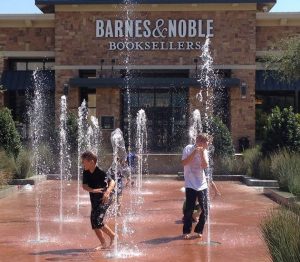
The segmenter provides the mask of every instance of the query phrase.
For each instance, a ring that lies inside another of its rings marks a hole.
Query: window
[[[39,70],[54,70],[54,67],[55,63],[53,59],[12,59],[8,61],[9,69],[9,70],[14,71],[33,71],[38,69]]]
[[[112,116],[102,116],[101,119],[101,128],[104,129],[112,129],[110,130],[114,129],[114,117]]]
[[[130,94],[131,141],[135,141],[136,131],[135,123],[137,114],[140,109],[144,109],[146,114],[147,120],[148,144],[148,150],[151,152],[180,152],[187,141],[188,136],[186,131],[188,124],[188,89],[171,87],[172,88],[160,88],[138,89],[131,89]],[[128,108],[128,95],[125,89],[123,95],[123,123],[122,123],[125,141],[128,141],[128,127],[129,123]],[[130,146],[134,146],[134,143]]]

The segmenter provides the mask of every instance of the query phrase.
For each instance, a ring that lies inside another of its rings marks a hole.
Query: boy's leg
[[[105,224],[102,228],[102,231],[106,233],[110,238],[110,243],[109,247],[110,246],[113,244],[115,236],[115,233],[106,225]]]
[[[197,193],[198,200],[202,211],[200,214],[199,219],[194,231],[195,232],[199,234],[199,236],[202,235],[204,227],[208,215],[208,211],[207,194],[207,189],[205,189],[198,192]]]
[[[121,216],[121,208],[122,198],[122,194],[118,194],[117,201],[117,215],[120,216]]]
[[[95,248],[95,250],[98,250],[106,248],[106,243],[102,230],[97,228],[98,229],[94,229],[95,233],[99,240],[101,244],[101,246]]]
[[[196,197],[198,192],[190,188],[186,188],[185,192],[186,194],[186,206],[184,212],[184,217],[183,234],[186,235],[187,235],[191,233],[192,225],[192,217],[195,206]]]

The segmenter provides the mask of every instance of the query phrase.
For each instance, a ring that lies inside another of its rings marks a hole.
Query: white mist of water
[[[189,130],[190,144],[194,144],[196,140],[197,135],[198,135],[203,132],[203,129],[202,124],[200,111],[197,109],[195,109],[192,114],[191,120],[191,124]]]
[[[142,108],[141,110],[138,111],[136,121],[137,130],[136,133],[136,142],[137,162],[137,179],[136,184],[138,192],[141,192],[143,179],[143,171],[144,171],[143,167],[144,161],[144,157],[146,156],[147,150],[147,120],[145,112]],[[146,157],[145,160],[146,162]]]
[[[41,235],[40,225],[41,215],[42,190],[38,190],[38,185],[42,175],[48,172],[45,161],[42,157],[42,147],[46,145],[44,145],[45,135],[44,122],[46,115],[46,111],[47,101],[44,88],[43,79],[38,70],[35,70],[33,74],[34,82],[34,91],[32,103],[29,108],[28,115],[29,119],[30,131],[30,136],[32,141],[33,159],[33,169],[38,178],[37,183],[35,187],[36,191],[35,198],[36,206],[35,210],[36,214],[36,238],[35,242],[42,242]],[[42,187],[42,184],[39,186]]]
[[[111,142],[113,149],[113,161],[110,169],[114,172],[114,176],[116,184],[115,187],[115,201],[114,205],[115,215],[115,234],[114,253],[115,257],[117,257],[119,248],[118,245],[118,223],[117,219],[118,211],[118,189],[119,185],[118,184],[122,178],[123,177],[118,177],[119,175],[118,168],[119,170],[120,161],[125,160],[126,158],[126,153],[125,144],[122,131],[118,128],[112,132],[111,135]]]
[[[89,150],[95,154],[98,158],[98,165],[99,163],[101,148],[102,133],[100,128],[98,119],[94,116],[91,116],[91,124],[88,128],[87,134],[88,136],[88,150]]]
[[[68,180],[71,178],[71,174],[70,169],[71,171],[70,149],[67,139],[67,105],[66,96],[62,96],[61,99],[60,123],[60,205],[59,212],[60,222],[63,222],[63,198],[64,184],[64,180]]]
[[[77,214],[79,214],[80,204],[80,184],[81,164],[81,155],[87,148],[88,144],[87,137],[88,137],[86,133],[88,128],[88,110],[85,99],[81,105],[78,109],[78,160],[77,181]]]
[[[218,76],[215,72],[213,65],[213,59],[210,50],[210,38],[207,37],[205,43],[202,48],[202,52],[200,57],[203,63],[200,77],[199,81],[203,87],[206,93],[204,116],[204,123],[207,133],[210,134],[211,130],[210,126],[211,120],[213,113],[213,105],[214,95],[213,88],[217,88],[220,84]],[[209,209],[210,203],[210,186],[208,186],[208,191],[207,195],[208,199],[208,206],[207,229],[207,243],[209,247],[211,240],[211,220],[210,207]],[[210,146],[209,151],[210,161],[209,166],[206,171],[207,180],[209,185],[212,180],[212,168],[210,167],[212,163],[212,146]],[[203,103],[202,88],[197,97],[199,102]]]

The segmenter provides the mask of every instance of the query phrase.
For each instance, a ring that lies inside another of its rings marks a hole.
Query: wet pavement
[[[136,193],[129,195],[128,188],[124,192],[122,214],[117,220],[119,236],[117,254],[116,249],[93,252],[92,248],[98,245],[98,241],[90,227],[89,215],[90,209],[88,193],[80,190],[80,209],[78,215],[76,206],[77,194],[77,186],[75,181],[64,185],[63,223],[59,223],[60,217],[59,207],[60,201],[60,181],[45,181],[31,191],[24,188],[18,192],[0,200],[0,261],[36,262],[45,261],[189,261],[210,261],[214,262],[239,261],[251,262],[262,261],[269,261],[268,252],[260,234],[259,225],[267,211],[277,205],[262,194],[260,190],[248,187],[238,182],[216,182],[223,196],[213,198],[211,205],[210,220],[211,240],[221,244],[215,245],[205,245],[207,234],[207,225],[204,234],[203,242],[195,238],[188,240],[182,240],[182,204],[185,196],[180,190],[183,186],[183,181],[167,180],[153,180],[144,181],[142,196],[138,197]],[[36,203],[40,198],[41,210],[40,226],[36,228]],[[115,228],[115,219],[111,216],[106,222],[110,227]],[[40,229],[40,241],[37,241],[37,234]]]

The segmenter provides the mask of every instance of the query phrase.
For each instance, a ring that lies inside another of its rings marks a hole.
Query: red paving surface
[[[237,182],[216,182],[223,195],[212,200],[211,213],[211,240],[222,243],[217,246],[203,246],[198,239],[182,240],[181,236],[182,228],[181,220],[182,216],[182,202],[185,195],[179,190],[183,185],[183,181],[167,180],[151,180],[145,182],[143,190],[148,193],[143,195],[144,202],[141,209],[136,209],[132,219],[129,224],[134,233],[130,234],[120,233],[119,248],[119,253],[129,248],[139,255],[138,257],[120,258],[108,258],[114,251],[105,251],[91,252],[90,248],[95,247],[98,243],[97,239],[90,227],[89,216],[90,208],[88,194],[81,191],[81,205],[79,217],[76,213],[76,182],[65,187],[64,216],[69,216],[69,221],[61,224],[57,222],[59,215],[59,181],[46,181],[39,185],[42,206],[41,211],[41,238],[48,241],[44,243],[33,243],[36,239],[35,212],[35,200],[36,190],[30,191],[23,190],[0,200],[0,261],[36,262],[45,261],[185,261],[210,261],[214,262],[239,261],[270,261],[266,247],[260,235],[259,225],[265,213],[276,204],[261,194],[257,189],[248,187]],[[128,206],[129,200],[129,194],[124,192],[123,207]],[[114,221],[111,217],[107,223],[113,228]],[[118,220],[121,225],[125,215]],[[118,226],[122,232],[122,226]],[[206,233],[203,240],[206,241]]]

